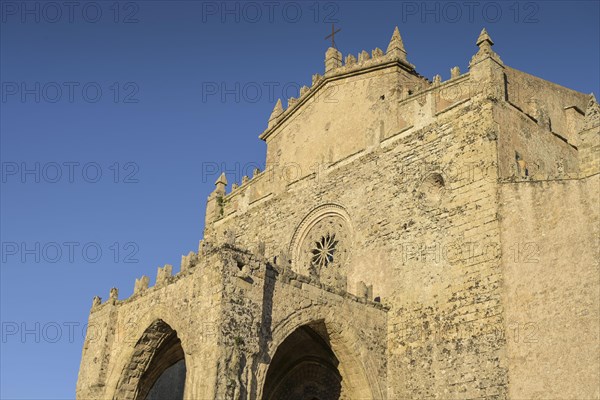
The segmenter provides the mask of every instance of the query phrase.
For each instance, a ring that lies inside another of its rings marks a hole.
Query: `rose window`
[[[292,237],[291,253],[293,254],[292,267],[294,271],[302,275],[307,276],[325,285],[347,291],[347,271],[351,270],[351,251],[353,244],[353,233],[348,214],[341,206],[333,204],[327,204],[314,209],[301,223]]]
[[[338,243],[336,239],[335,233],[331,233],[321,237],[321,239],[315,242],[312,251],[311,249],[312,256],[311,261],[311,265],[319,269],[326,267],[331,264],[334,260],[334,254],[336,251],[336,247]]]
[[[338,215],[328,215],[316,221],[312,225],[307,231],[299,247],[296,260],[298,271],[303,274],[319,276],[323,280],[324,275],[337,274],[343,269],[347,267],[349,256],[349,247],[351,244],[351,239],[349,235],[349,230],[346,221]]]

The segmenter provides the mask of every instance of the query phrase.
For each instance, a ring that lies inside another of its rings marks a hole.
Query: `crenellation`
[[[370,61],[370,56],[368,52],[364,50],[363,50],[359,53],[358,58],[358,63],[361,64],[367,62],[369,59]]]
[[[140,294],[149,288],[149,277],[144,275],[140,278],[135,280],[135,282],[133,294],[135,295]]]
[[[345,66],[349,67],[354,66],[357,62],[357,61],[356,57],[352,54],[348,54],[346,57],[345,62]]]
[[[329,74],[336,69],[342,66],[342,55],[340,51],[330,46],[326,52],[325,63],[325,75]]]
[[[578,140],[580,157],[579,166],[579,176],[585,177],[600,173],[600,107],[593,94],[590,94],[585,113],[583,122],[583,126],[577,135]]]
[[[319,74],[318,73],[312,75],[311,86],[314,87],[316,86],[322,81],[323,77]]]
[[[585,114],[583,130],[584,128],[586,130],[596,128],[600,125],[600,107],[593,93],[591,93],[586,107]]]
[[[452,79],[458,78],[461,74],[460,69],[458,66],[454,66],[456,67],[451,68],[450,72],[451,78]]]
[[[168,264],[165,264],[163,268],[159,267],[157,271],[156,280],[155,286],[158,287],[167,284],[172,276],[172,265]]]
[[[364,285],[364,296],[357,294],[353,294],[339,288],[325,284],[316,280],[312,277],[300,274],[276,264],[271,266],[281,277],[282,282],[295,287],[299,286],[295,282],[299,283],[301,287],[309,286],[315,289],[321,289],[333,294],[382,310],[388,310],[388,307],[379,301],[372,300],[372,285],[367,286],[364,282],[360,282]]]
[[[379,48],[374,48],[376,49],[372,50],[372,59],[374,60],[380,58],[384,56],[384,52]]]
[[[344,75],[349,74],[364,73],[373,68],[395,65],[399,65],[413,76],[412,78],[423,81],[413,89],[416,91],[420,90],[420,85],[429,85],[428,81],[414,71],[414,66],[405,61],[405,57],[397,57],[396,52],[392,51],[389,55],[385,54],[378,48],[373,51],[374,58],[370,58],[369,52],[364,51],[359,54],[359,59],[358,63],[354,63],[354,57],[348,58],[349,63],[342,65],[341,60],[341,54],[336,49],[330,48],[326,55],[326,76],[322,78],[319,74],[313,75],[312,89],[306,97],[306,99],[313,97],[313,92],[326,90],[322,82],[325,83],[329,80],[334,80],[341,79]],[[298,99],[292,99],[287,109],[276,118],[270,117],[266,132],[261,133],[261,138],[266,139],[270,131],[274,130],[299,109],[309,107],[303,95]],[[321,95],[328,97],[326,93]],[[412,92],[411,88],[408,93]]]
[[[254,168],[252,179],[246,176],[242,178],[241,185],[233,184],[231,192],[223,195],[218,200],[219,212],[213,212],[214,219],[210,222],[219,221],[238,212],[245,212],[251,206],[255,205],[256,202],[267,199],[271,195],[270,186],[271,180],[273,175],[273,171],[262,171],[258,168]],[[207,212],[207,219],[209,215]]]
[[[198,254],[195,253],[191,251],[186,255],[182,255],[180,267],[180,273],[184,273],[190,269],[191,268],[195,266],[198,260]]]
[[[366,284],[362,281],[360,281],[357,283],[356,292],[356,296],[360,298],[367,298],[368,296],[368,288]]]
[[[300,88],[299,94],[301,98],[307,94],[309,93],[310,89],[308,86],[304,85]]]
[[[492,49],[493,41],[484,29],[466,74],[454,66],[445,82],[437,74],[430,83],[409,62],[397,27],[385,54],[379,49],[343,60],[336,48],[327,50],[325,76],[313,75],[311,88],[304,86],[285,111],[279,99],[261,137],[267,144],[265,171],[255,170],[227,193],[227,177],[222,173],[207,200],[204,237],[197,251],[182,257],[180,273],[173,277],[171,265],[158,269],[155,287],[137,279],[132,297],[119,302],[116,290],[105,304],[95,297],[89,322],[108,327],[99,341],[86,339],[76,397],[88,399],[144,397],[153,384],[144,377],[161,375],[153,366],[185,361],[185,398],[296,398],[281,388],[337,387],[333,396],[310,392],[317,398],[383,399],[408,398],[596,398],[598,384],[596,318],[600,311],[597,277],[599,211],[595,200],[599,197],[600,109],[594,97],[555,85],[506,66]],[[311,356],[311,374],[297,361]],[[299,172],[287,177],[280,167],[289,165]],[[303,371],[297,379],[281,371]],[[120,343],[118,336],[132,338],[131,343]]]

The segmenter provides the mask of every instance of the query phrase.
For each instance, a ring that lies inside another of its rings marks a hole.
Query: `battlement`
[[[279,193],[286,192],[318,179],[318,174],[328,174],[365,156],[379,148],[385,147],[401,136],[416,135],[436,118],[457,107],[468,103],[474,95],[482,91],[481,85],[469,79],[469,72],[461,74],[457,66],[451,69],[451,78],[443,82],[438,75],[433,84],[421,90],[405,90],[397,99],[397,113],[399,117],[388,131],[383,133],[374,141],[365,144],[354,153],[333,162],[325,162],[319,165],[318,170],[303,171],[298,163],[293,162],[282,165],[268,165],[265,171],[255,169],[252,178],[244,176],[239,184],[234,182],[228,192],[228,181],[224,172],[215,183],[216,189],[208,198],[206,221],[206,226],[223,223],[238,214],[243,213],[271,199]]]
[[[185,398],[293,398],[277,389],[307,383],[316,388],[313,377],[333,367],[331,377],[342,390],[319,398],[535,398],[592,398],[597,386],[580,384],[595,379],[589,369],[597,364],[597,338],[588,331],[598,312],[598,285],[590,285],[597,273],[598,182],[600,170],[600,107],[595,98],[508,67],[492,49],[493,41],[483,29],[466,73],[453,66],[446,81],[438,73],[429,80],[420,76],[409,62],[397,28],[387,49],[343,56],[334,46],[326,51],[324,75],[314,74],[311,86],[301,87],[299,99],[278,100],[262,138],[267,144],[265,168],[235,182],[222,173],[207,199],[204,238],[196,251],[182,256],[178,274],[169,263],[157,269],[154,285],[146,275],[134,280],[132,296],[119,300],[119,290],[112,287],[107,301],[94,297],[89,323],[104,330],[85,339],[77,398],[134,398],[154,384],[145,378],[164,373],[153,368],[185,361]],[[310,366],[302,374],[289,373],[313,356]],[[549,392],[528,385],[542,377]],[[514,332],[535,340],[507,340]],[[550,385],[563,379],[574,387]],[[312,361],[323,358],[320,371]]]
[[[328,292],[359,303],[369,305],[375,308],[388,311],[390,306],[385,305],[380,297],[373,297],[373,285],[360,281],[357,286],[355,294],[349,292],[345,290],[321,283],[316,278],[294,272],[289,266],[274,264],[267,264],[280,278],[282,283],[291,285],[297,288],[304,288],[308,286]]]
[[[196,272],[209,267],[206,259],[216,255],[227,267],[222,271],[231,278],[240,279],[247,282],[252,281],[252,277],[278,276],[281,283],[299,288],[310,287],[340,296],[346,299],[387,311],[389,308],[382,303],[379,297],[373,297],[373,286],[360,281],[355,295],[346,290],[321,283],[314,277],[306,276],[292,271],[286,261],[274,259],[272,262],[245,250],[237,248],[227,243],[222,244],[216,247],[201,240],[198,253],[191,252],[187,255],[182,256],[181,270],[176,274],[172,274],[172,265],[167,264],[163,267],[158,268],[154,287],[149,285],[149,276],[143,276],[135,280],[133,293],[129,298],[118,300],[118,288],[111,288],[109,298],[106,302],[102,303],[102,299],[96,295],[93,299],[91,313],[97,312],[108,305],[117,306],[141,300],[154,292],[175,283]]]
[[[430,81],[417,73],[414,66],[408,62],[401,36],[396,27],[385,54],[380,48],[345,57],[335,48],[328,48],[325,58],[325,74],[314,74],[311,87],[302,87],[299,98],[290,98],[285,110],[282,101],[278,100],[269,119],[267,128],[259,137],[267,142],[266,171],[255,170],[252,178],[244,176],[240,184],[234,183],[228,194],[226,178],[223,174],[216,183],[217,187],[208,200],[205,226],[210,227],[212,223],[221,223],[264,202],[302,182],[314,180],[320,174],[327,173],[389,143],[395,137],[415,134],[423,128],[437,123],[437,118],[462,105],[489,100],[504,104],[541,129],[551,133],[548,139],[556,149],[554,157],[561,158],[570,170],[580,174],[576,159],[578,146],[585,141],[584,149],[596,148],[593,134],[581,134],[590,106],[585,95],[505,66],[500,57],[491,49],[494,43],[484,28],[475,42],[479,49],[469,62],[470,71],[463,74],[457,66],[450,69],[450,78],[444,82],[439,74]],[[507,157],[504,177],[511,180],[513,164]],[[544,177],[565,175],[559,172],[543,171]],[[517,154],[526,153],[527,163],[534,157],[526,150],[518,149]],[[583,155],[587,163],[597,164],[590,155]],[[567,143],[575,153],[564,150],[561,141]],[[505,151],[514,158],[514,149]],[[598,169],[590,166],[585,173]],[[561,96],[550,96],[558,91]],[[344,118],[332,117],[343,114]],[[357,98],[363,99],[360,106]]]
[[[370,53],[364,50],[359,53],[357,58],[352,54],[348,54],[345,58],[345,63],[342,62],[342,53],[332,47],[327,50],[325,61],[325,75],[313,74],[311,87],[304,86],[300,89],[299,98],[290,97],[285,110],[279,98],[269,118],[267,129],[258,137],[266,141],[271,134],[276,130],[278,126],[306,103],[311,101],[315,102],[328,100],[318,97],[328,83],[355,75],[374,71],[395,66],[400,68],[416,78],[415,82],[409,82],[409,87],[405,91],[416,92],[432,84],[430,81],[416,72],[414,66],[407,61],[403,43],[398,28],[396,27],[385,54],[380,48],[376,48]]]
[[[190,275],[193,271],[201,262],[200,255],[206,253],[205,243],[202,239],[199,245],[199,249],[198,253],[190,252],[186,255],[182,255],[180,270],[177,274],[173,275],[173,266],[168,264],[158,268],[154,285],[150,287],[150,278],[144,275],[135,280],[133,293],[129,298],[125,299],[119,300],[118,295],[119,292],[117,288],[111,288],[110,292],[109,299],[103,303],[101,297],[97,296],[93,297],[92,312],[98,310],[107,304],[111,304],[116,305],[131,301],[159,289],[169,285],[177,281],[185,276]]]

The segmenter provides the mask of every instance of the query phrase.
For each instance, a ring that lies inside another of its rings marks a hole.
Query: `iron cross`
[[[334,41],[335,34],[341,31],[341,28],[336,30],[335,31],[334,25],[332,22],[331,34],[325,37],[325,40],[331,38],[332,46],[334,48],[336,48],[335,43],[335,39]]]

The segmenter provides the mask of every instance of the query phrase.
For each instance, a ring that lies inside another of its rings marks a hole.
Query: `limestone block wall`
[[[218,398],[261,398],[267,372],[271,361],[279,345],[298,328],[305,325],[313,326],[328,342],[340,362],[339,368],[343,379],[346,398],[384,398],[386,373],[386,308],[380,304],[321,284],[281,266],[269,264],[250,254],[237,251],[228,251],[229,265],[224,271],[238,271],[238,273],[225,273],[224,303],[220,329],[220,343],[223,353],[219,368],[219,381]]]
[[[315,158],[315,151],[300,160],[269,162],[265,171],[256,171],[252,177],[244,177],[241,182],[232,182],[230,193],[218,201],[212,196],[207,206],[207,216],[206,223],[209,233],[213,222],[218,219],[233,218],[235,214],[245,213],[248,208],[253,208],[279,194],[329,172],[331,170],[350,163],[364,155],[375,150],[386,141],[392,141],[402,134],[407,135],[409,130],[416,130],[430,125],[436,117],[449,111],[467,101],[477,94],[481,84],[469,79],[469,74],[457,75],[446,82],[422,89],[415,88],[409,96],[407,86],[396,82],[401,77],[397,68],[389,68],[384,72],[372,73],[362,80],[374,81],[376,77],[390,83],[390,76],[394,76],[391,88],[384,85],[375,85],[369,100],[359,107],[378,109],[384,113],[385,117],[372,118],[369,114],[363,117],[364,131],[354,126],[349,130],[343,130],[333,138],[318,137],[320,149],[330,149],[326,152],[338,152],[337,156],[332,158]],[[281,142],[296,149],[293,143],[287,141],[284,134],[277,134],[272,149]],[[307,140],[316,140],[310,129],[303,128],[300,135]],[[360,94],[350,90],[349,98],[358,99]],[[344,146],[352,146],[351,151],[339,151]],[[392,95],[385,95],[390,91],[403,93]],[[319,113],[321,119],[331,116]],[[300,117],[309,120],[310,113]],[[342,83],[333,83],[338,86]],[[310,110],[310,106],[305,107]]]
[[[267,151],[266,164],[267,168],[277,165],[294,165],[298,172],[297,178],[301,178],[313,172],[316,164],[332,163],[354,154],[372,144],[371,131],[376,130],[379,135],[380,126],[393,126],[396,121],[398,100],[402,98],[403,91],[416,91],[427,84],[424,80],[405,71],[398,67],[388,67],[370,72],[363,71],[358,74],[352,74],[330,81],[302,106],[288,116],[267,138]]]
[[[446,185],[440,198],[426,196],[431,187],[421,184],[425,189],[425,197],[419,195],[420,189],[396,192],[403,205],[398,217],[397,234],[386,238],[381,250],[389,253],[394,270],[389,272],[395,287],[391,292],[388,333],[389,372],[388,398],[425,398],[439,396],[449,398],[504,397],[507,380],[502,338],[498,333],[502,327],[501,283],[498,248],[499,244],[496,200],[495,171],[485,169],[486,164],[495,158],[498,127],[492,117],[493,102],[484,101],[459,107],[450,112],[447,121],[443,115],[438,116],[434,137],[407,141],[402,161],[412,163],[439,163]]]
[[[200,259],[195,254],[184,257],[186,268],[176,276],[170,276],[170,266],[158,270],[156,286],[148,288],[146,279],[137,280],[135,293],[129,299],[119,300],[116,289],[112,289],[110,299],[101,304],[96,299],[89,320],[90,328],[84,347],[77,389],[77,399],[134,399],[143,392],[147,394],[150,388],[143,385],[145,374],[162,344],[174,330],[181,343],[185,365],[184,399],[213,398],[260,398],[270,362],[278,347],[292,332],[305,325],[317,326],[340,360],[340,373],[345,378],[344,395],[350,398],[385,398],[387,308],[380,304],[321,284],[308,277],[297,274],[283,266],[270,265],[265,259],[226,245],[217,248],[206,243],[202,246]],[[178,354],[166,354],[168,366],[178,359]]]
[[[493,102],[457,99],[455,107],[444,107],[441,112],[435,113],[434,96],[426,94],[422,100],[431,118],[421,120],[420,127],[398,130],[373,146],[325,168],[312,176],[287,184],[286,190],[242,211],[238,209],[213,224],[207,231],[209,240],[232,241],[238,246],[255,252],[262,251],[266,258],[293,259],[292,239],[305,217],[317,207],[328,204],[343,207],[349,216],[351,229],[351,253],[349,262],[342,266],[349,292],[356,294],[361,281],[373,286],[373,294],[389,307],[387,341],[388,397],[433,396],[436,392],[454,396],[503,395],[506,383],[506,367],[502,352],[502,339],[497,339],[496,330],[502,323],[502,309],[500,303],[499,247],[495,177],[487,177],[481,168],[496,159],[497,124],[492,119]],[[421,107],[407,101],[407,107]]]
[[[508,103],[502,102],[495,109],[495,119],[503,129],[498,138],[498,171],[501,179],[518,180],[541,180],[570,177],[574,178],[579,175],[579,155],[576,148],[545,127],[539,125],[524,113],[515,108]]]
[[[77,391],[79,398],[132,398],[153,347],[166,337],[167,327],[177,332],[186,358],[186,398],[260,398],[271,360],[280,344],[300,326],[308,325],[329,344],[339,361],[343,395],[350,398],[597,398],[598,326],[592,319],[599,314],[598,283],[598,210],[593,208],[599,194],[595,150],[598,146],[598,105],[585,96],[504,66],[484,29],[477,42],[479,49],[465,75],[453,68],[451,80],[425,80],[408,64],[399,33],[395,32],[388,50],[346,57],[346,65],[335,48],[327,51],[325,76],[314,75],[312,88],[302,87],[300,99],[289,99],[287,111],[279,101],[261,138],[268,142],[266,168],[227,187],[226,176],[221,176],[207,203],[205,238],[198,255],[192,253],[182,259],[182,272],[172,278],[170,265],[160,270],[153,288],[145,277],[137,281],[133,298],[120,301],[115,290],[104,304],[95,299],[89,322],[102,328],[97,338],[87,335]],[[585,143],[585,157],[577,146]]]
[[[341,283],[351,293],[371,292],[390,308],[387,318],[387,396],[404,398],[446,396],[451,398],[508,396],[509,382],[506,342],[509,328],[505,320],[502,258],[504,247],[524,245],[508,240],[500,242],[499,182],[545,180],[578,176],[580,155],[574,138],[584,125],[586,96],[505,67],[486,44],[486,38],[472,62],[472,71],[442,83],[437,77],[431,85],[401,96],[375,95],[367,90],[382,91],[394,85],[382,71],[369,72],[369,79],[385,83],[360,89],[350,76],[340,84],[361,96],[336,110],[330,110],[338,121],[345,110],[385,110],[386,116],[364,120],[369,122],[353,130],[343,126],[337,137],[329,137],[311,123],[327,121],[327,114],[296,116],[307,120],[273,136],[287,146],[276,153],[296,162],[305,158],[317,164],[291,178],[272,167],[223,197],[221,213],[209,220],[205,234],[211,241],[232,243],[301,271],[303,267],[298,261],[298,248],[312,216],[324,209],[343,215],[350,256],[338,268],[346,280]],[[336,155],[328,158],[297,152],[323,137],[322,150]],[[528,91],[543,95],[536,101],[524,101],[522,94]]]
[[[499,199],[501,219],[502,255],[502,271],[504,278],[503,302],[505,306],[506,341],[509,370],[509,398],[531,398],[591,399],[599,397],[600,371],[600,324],[597,319],[600,314],[600,284],[598,279],[600,272],[600,220],[598,206],[600,195],[600,180],[597,174],[584,180],[572,179],[538,182],[505,183],[500,186]]]
[[[97,299],[90,313],[88,333],[84,344],[76,396],[82,399],[133,398],[138,383],[154,352],[164,338],[167,328],[176,331],[185,355],[186,373],[185,398],[200,398],[215,395],[217,372],[216,365],[220,356],[218,344],[218,324],[221,306],[222,280],[221,275],[222,263],[217,255],[211,255],[175,276],[170,276],[170,268],[160,269],[155,286],[148,288],[146,284],[136,284],[136,293],[126,300],[118,300],[116,289],[112,291],[111,298],[101,304]]]
[[[548,125],[551,130],[565,139],[577,147],[578,143],[577,132],[578,120],[583,118],[581,111],[585,111],[588,99],[588,95],[576,91],[545,80],[507,66],[504,71],[506,76],[506,82],[507,100],[518,108],[541,124]],[[576,107],[580,112],[573,112],[569,107]]]

